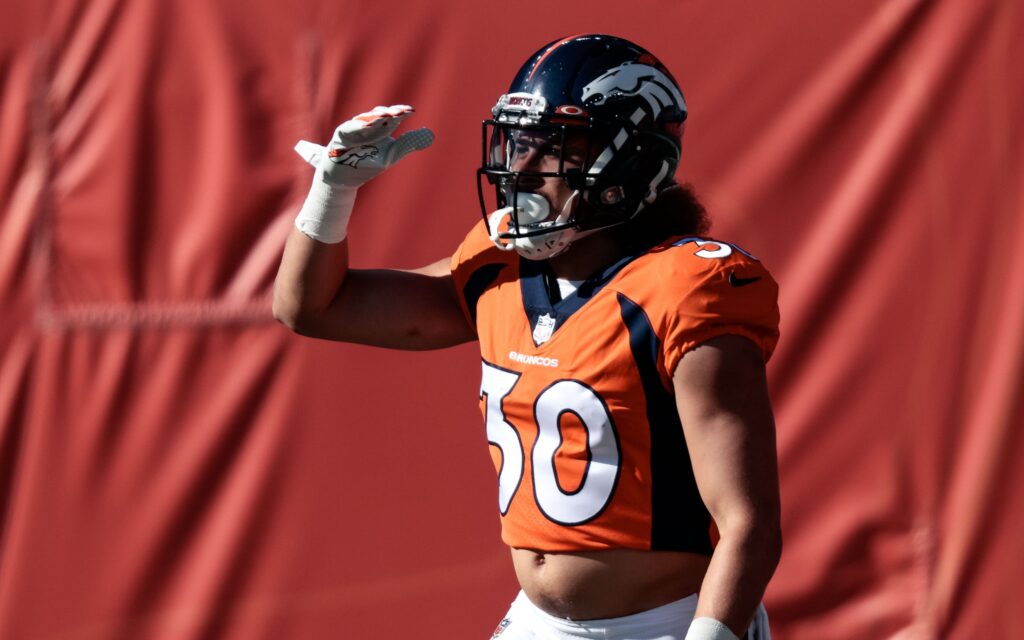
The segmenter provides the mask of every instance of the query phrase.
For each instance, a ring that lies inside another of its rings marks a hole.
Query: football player
[[[501,638],[627,638],[637,640],[711,640],[770,637],[761,598],[779,559],[781,544],[774,426],[764,369],[778,338],[777,286],[759,260],[732,244],[704,237],[707,221],[697,200],[674,180],[687,108],[677,83],[656,57],[629,41],[606,35],[580,35],[553,41],[530,57],[484,123],[484,153],[477,183],[483,216],[451,257],[411,271],[348,269],[346,228],[358,187],[412,151],[429,147],[433,135],[425,128],[394,138],[390,134],[413,112],[410,106],[379,107],[339,126],[327,148],[303,141],[296,149],[316,168],[313,186],[290,234],[275,285],[274,314],[287,326],[303,335],[403,349],[433,349],[478,340],[482,356],[480,404],[497,476],[502,529],[522,590],[493,634]]]

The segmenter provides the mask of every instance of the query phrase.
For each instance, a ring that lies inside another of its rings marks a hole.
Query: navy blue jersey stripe
[[[684,551],[709,555],[712,551],[709,529],[711,517],[699,495],[673,393],[664,387],[657,370],[659,341],[647,315],[639,305],[621,293],[616,293],[622,317],[628,331],[631,350],[640,376],[645,396],[651,443],[652,527],[651,536],[652,550]]]
[[[523,309],[528,319],[531,331],[535,329],[540,317],[546,315],[554,321],[553,330],[557,330],[560,325],[576,310],[583,304],[584,300],[577,300],[568,308],[565,300],[553,306],[548,296],[545,278],[547,271],[546,265],[541,262],[520,258],[520,287],[523,304]],[[539,345],[534,341],[535,347]]]
[[[463,295],[467,305],[469,312],[474,324],[476,324],[476,310],[479,299],[490,285],[495,281],[500,273],[507,265],[500,263],[489,263],[481,266],[474,270],[469,276],[463,288]]]

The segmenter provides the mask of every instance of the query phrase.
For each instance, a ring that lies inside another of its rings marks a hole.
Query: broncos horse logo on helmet
[[[611,70],[589,83],[583,88],[582,97],[584,103],[590,105],[604,105],[611,97],[640,95],[651,106],[652,118],[656,119],[664,108],[673,107],[685,110],[685,101],[680,91],[666,74],[654,67],[644,64],[627,62]]]
[[[520,69],[509,88],[492,109],[493,119],[484,121],[484,157],[477,177],[482,213],[496,245],[505,250],[515,250],[529,259],[546,259],[566,249],[576,238],[628,221],[656,198],[659,190],[671,183],[679,160],[683,127],[688,112],[682,93],[669,71],[650,53],[630,41],[609,35],[589,34],[559,39],[538,50]],[[581,168],[567,168],[561,160],[557,172],[532,172],[513,170],[508,147],[520,132],[560,137],[585,135],[596,152]],[[555,177],[565,180],[573,194],[562,211],[549,212],[526,185]],[[488,207],[484,193],[484,180],[495,187],[497,210]]]

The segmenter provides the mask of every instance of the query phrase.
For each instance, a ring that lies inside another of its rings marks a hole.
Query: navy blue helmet
[[[607,35],[589,34],[559,39],[539,49],[519,70],[506,93],[500,97],[492,110],[492,118],[484,122],[484,157],[477,175],[481,206],[495,244],[506,250],[515,249],[527,258],[544,259],[557,254],[582,235],[627,221],[656,198],[659,189],[672,182],[679,160],[682,136],[687,110],[680,88],[668,70],[648,51],[625,39]],[[514,171],[510,161],[516,138],[523,135],[548,137],[561,152],[557,171],[538,172]],[[551,177],[562,178],[574,193],[565,209],[552,218],[543,199],[531,193],[530,184]],[[566,140],[585,138],[586,157],[583,162],[565,162]],[[497,212],[486,205],[484,181],[495,187]]]

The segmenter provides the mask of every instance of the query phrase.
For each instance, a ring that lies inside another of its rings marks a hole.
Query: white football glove
[[[406,104],[387,107],[379,106],[368,112],[360,114],[337,127],[327,148],[303,139],[296,144],[295,151],[316,169],[311,189],[295,221],[296,227],[310,238],[326,243],[336,243],[345,239],[357,189],[411,152],[429,147],[434,139],[433,133],[425,128],[405,133],[395,140],[390,134],[415,110]]]

